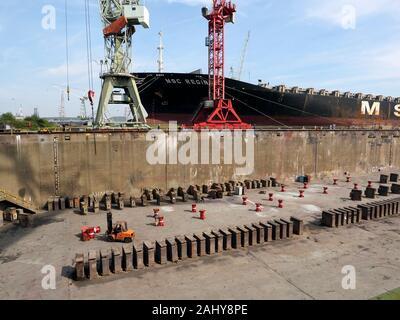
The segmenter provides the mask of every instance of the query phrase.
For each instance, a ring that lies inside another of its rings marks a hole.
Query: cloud
[[[204,5],[209,5],[210,3],[210,1],[208,0],[167,0],[168,3],[178,3],[187,5],[191,6]]]
[[[311,0],[306,9],[305,15],[306,19],[317,20],[323,21],[331,24],[340,26],[343,25],[343,20],[348,12],[346,8],[353,7],[355,10],[355,16],[357,19],[380,14],[396,14],[400,13],[400,1],[396,0],[347,0],[325,1],[323,2],[315,0]]]

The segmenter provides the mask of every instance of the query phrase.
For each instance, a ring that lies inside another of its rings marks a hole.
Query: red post
[[[256,205],[256,212],[262,212],[263,210],[262,204],[258,203]]]
[[[155,208],[154,210],[153,208],[154,216],[158,216],[160,211],[160,209],[159,208]]]
[[[206,210],[200,210],[200,219],[202,220],[206,220]]]
[[[372,188],[372,181],[368,181],[368,188]]]
[[[278,208],[283,208],[283,200],[278,200],[279,206],[278,204]]]
[[[245,207],[248,203],[248,197],[244,197],[242,198],[243,202],[243,204]]]
[[[300,193],[299,197],[302,198],[304,198],[304,195],[305,191],[304,190],[300,190],[299,193]]]
[[[334,179],[334,181],[333,185],[337,185],[338,179]]]
[[[269,201],[272,202],[273,200],[274,193],[273,195],[273,193],[269,193]]]
[[[351,177],[347,177],[347,178],[346,182],[349,183],[351,182]]]
[[[161,217],[160,215],[159,220],[158,226],[161,227],[165,227],[165,219],[162,215]]]
[[[354,184],[354,190],[358,190],[358,184]]]
[[[323,188],[324,190],[323,194],[328,194],[328,187],[325,187]]]
[[[192,213],[197,213],[197,204],[192,204]]]
[[[285,187],[285,185],[282,185],[281,188],[281,192],[286,192]]]
[[[308,189],[308,183],[304,183],[304,189]]]

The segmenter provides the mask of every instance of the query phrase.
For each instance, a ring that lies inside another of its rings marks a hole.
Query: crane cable
[[[94,143],[94,151],[96,155],[97,153],[96,134],[94,130],[95,126],[94,105],[93,101],[94,95],[93,67],[92,50],[91,30],[90,9],[90,5],[89,0],[85,0],[85,20],[86,34],[87,56],[88,79],[89,85],[88,98],[90,102],[91,106],[92,116],[92,123]]]
[[[228,96],[237,101],[245,106],[262,115],[263,116],[267,117],[267,118],[276,123],[279,125],[286,127],[287,129],[291,129],[291,127],[287,125],[264,113],[257,109],[252,107],[248,104],[242,101],[233,95],[228,93],[226,93]]]
[[[92,49],[91,30],[90,9],[90,7],[89,0],[85,0],[85,19],[86,35],[87,57],[88,78],[89,82],[89,90],[93,90],[94,85],[93,78],[93,70],[92,53]]]
[[[70,100],[70,88],[69,69],[69,44],[68,19],[68,0],[65,0],[65,32],[66,52],[66,64],[67,84],[67,98],[69,102]]]

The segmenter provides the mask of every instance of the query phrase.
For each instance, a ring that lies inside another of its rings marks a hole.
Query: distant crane
[[[242,80],[241,79],[243,73],[244,65],[246,57],[248,46],[250,38],[250,31],[249,31],[245,40],[245,43],[243,49],[241,58],[239,71],[238,76],[238,80]]]
[[[234,109],[231,100],[225,98],[224,54],[225,34],[224,29],[226,23],[235,23],[236,6],[229,1],[223,0],[213,0],[213,4],[211,12],[206,8],[202,8],[202,16],[207,19],[209,24],[209,33],[205,43],[208,47],[209,73],[209,99],[195,115],[193,119],[194,130],[209,129],[250,129],[251,125],[243,122]],[[211,109],[211,114],[206,116],[206,121],[202,122],[207,109]]]
[[[88,96],[82,94],[86,91],[82,89],[78,89],[70,87],[66,90],[63,86],[57,85],[53,85],[52,87],[56,89],[59,89],[61,93],[61,101],[59,109],[59,117],[63,119],[66,115],[65,108],[65,98],[66,94],[68,94],[77,98],[78,98],[81,104],[80,109],[80,118],[82,119],[86,119],[88,118],[87,113],[86,103],[89,99]]]
[[[96,126],[101,127],[105,125],[105,115],[110,104],[125,104],[129,105],[133,118],[131,125],[141,128],[142,127],[148,128],[146,121],[148,115],[142,104],[137,87],[135,79],[130,73],[132,44],[132,39],[136,29],[134,27],[140,25],[145,28],[149,28],[150,20],[148,9],[145,6],[141,5],[139,0],[99,0],[100,11],[104,26],[103,31],[106,55],[105,64],[109,67],[101,77],[103,81],[102,89],[99,104],[95,121]]]
[[[158,67],[158,71],[159,73],[163,73],[164,71],[164,61],[163,54],[164,50],[163,39],[163,34],[160,30],[159,34],[160,42],[158,48],[157,48],[159,52]]]
[[[59,117],[61,118],[65,118],[65,91],[63,90],[61,90],[61,99],[59,107]]]
[[[80,114],[80,118],[83,119],[88,119],[87,113],[86,102],[88,101],[88,97],[86,96],[84,96],[79,98],[81,103]]]
[[[235,70],[232,66],[230,69],[230,76],[232,79],[241,80],[244,68],[244,63],[245,63],[248,46],[250,38],[250,30],[247,35],[245,40],[244,45],[241,56],[240,64],[239,66],[237,75],[235,74]]]

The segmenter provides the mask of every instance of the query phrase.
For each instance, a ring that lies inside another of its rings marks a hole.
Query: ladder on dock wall
[[[10,203],[15,206],[23,209],[32,213],[37,213],[38,209],[35,207],[33,203],[11,194],[9,192],[0,189],[0,203],[5,201]]]

